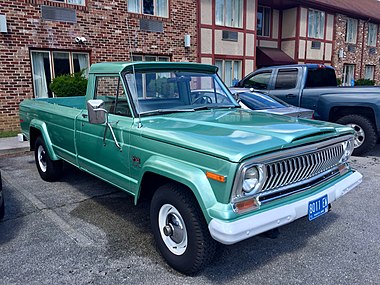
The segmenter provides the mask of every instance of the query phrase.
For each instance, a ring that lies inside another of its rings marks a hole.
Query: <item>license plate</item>
[[[313,220],[324,214],[328,212],[328,197],[326,194],[325,196],[309,202],[308,207],[308,213],[309,221]]]

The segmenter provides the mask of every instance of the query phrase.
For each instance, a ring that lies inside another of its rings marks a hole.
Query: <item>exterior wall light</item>
[[[187,33],[184,37],[184,44],[185,48],[190,48],[191,44],[191,36],[188,34]]]

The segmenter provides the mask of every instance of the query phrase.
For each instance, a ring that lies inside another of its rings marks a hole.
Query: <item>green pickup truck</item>
[[[305,216],[312,220],[329,211],[331,203],[358,185],[363,176],[349,167],[348,161],[354,147],[352,128],[336,124],[244,110],[240,107],[219,77],[215,66],[192,63],[136,62],[132,63],[100,63],[92,65],[89,74],[86,97],[52,98],[25,100],[20,104],[20,116],[21,128],[35,154],[37,168],[43,180],[52,181],[59,179],[63,160],[130,193],[134,198],[136,205],[142,199],[150,199],[150,213],[152,230],[158,249],[169,265],[184,274],[194,274],[203,268],[212,258],[217,243],[232,244],[281,226]]]

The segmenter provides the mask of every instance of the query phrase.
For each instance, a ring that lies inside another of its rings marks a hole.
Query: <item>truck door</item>
[[[88,120],[88,114],[87,109],[83,111],[82,115],[78,116],[76,124],[77,126],[77,137],[76,142],[78,163],[80,167],[93,174],[109,182],[126,190],[130,189],[130,163],[129,159],[130,143],[130,129],[133,121],[128,103],[119,75],[97,75],[94,79],[94,99],[100,99],[104,101],[104,107],[108,112],[108,120],[112,127],[115,137],[113,137],[110,128],[103,124],[90,124]]]
[[[269,91],[270,94],[275,96],[292,105],[297,106],[299,105],[298,99],[299,87],[299,68],[285,68],[283,69],[278,69],[274,75],[274,79],[275,78],[272,90]]]

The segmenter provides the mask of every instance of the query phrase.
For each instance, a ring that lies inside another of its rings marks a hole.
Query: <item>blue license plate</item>
[[[326,194],[325,196],[309,202],[308,207],[308,215],[309,221],[313,220],[324,214],[328,212],[328,197]]]

